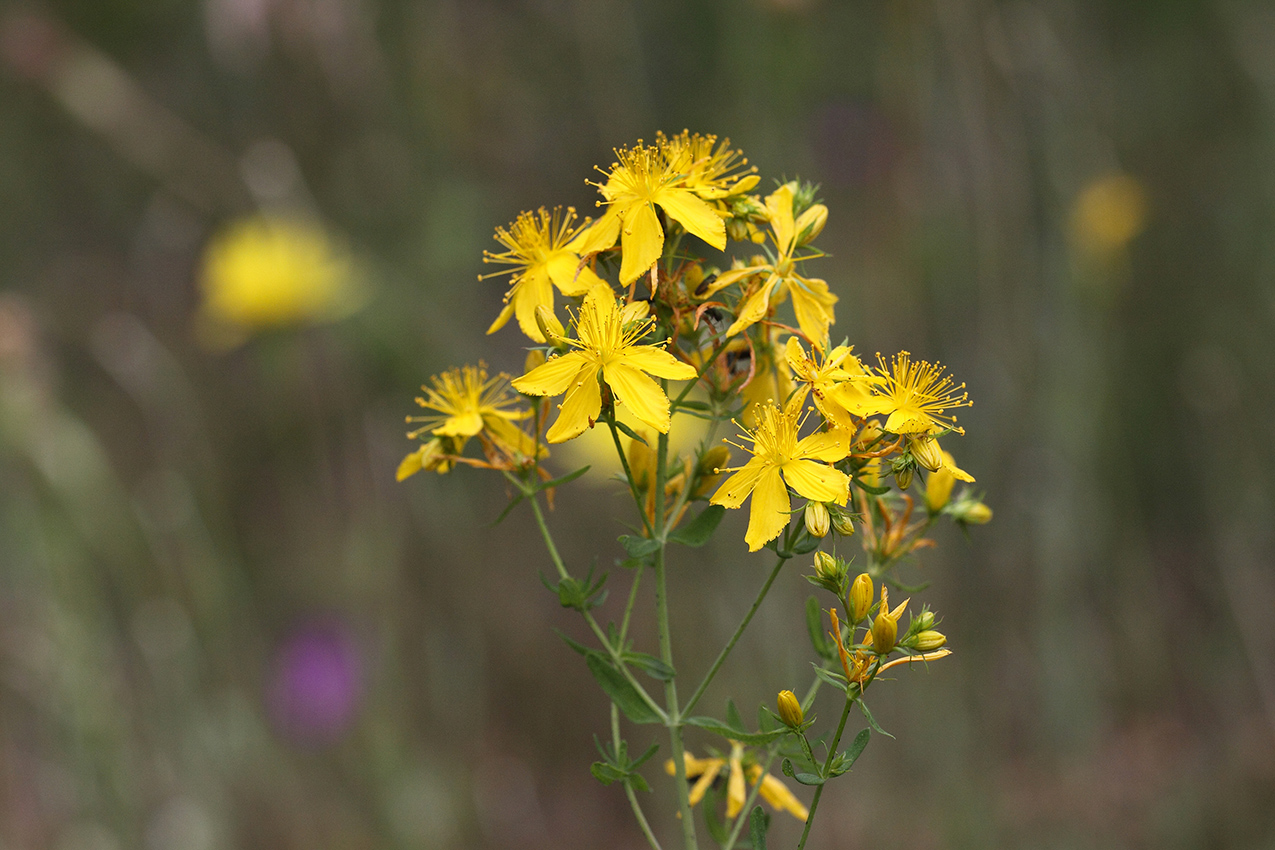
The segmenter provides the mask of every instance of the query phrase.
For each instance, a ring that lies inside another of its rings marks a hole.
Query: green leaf
[[[862,712],[873,730],[889,737],[894,738],[894,736],[882,729],[878,724],[861,697],[857,702]]]
[[[489,527],[494,527],[500,524],[523,499],[524,495],[520,492],[509,503],[495,520],[491,522]]]
[[[687,525],[671,534],[668,539],[673,542],[692,547],[698,547],[707,543],[723,518],[726,509],[719,505],[709,505]]]
[[[661,544],[658,539],[649,538],[633,535],[622,535],[617,539],[632,559],[638,559],[654,553],[659,549]]]
[[[635,769],[648,760],[659,750],[659,744],[653,743],[643,754],[629,764],[630,771],[631,770]]]
[[[864,728],[856,737],[849,749],[839,754],[830,765],[830,775],[835,776],[841,775],[850,769],[862,753],[868,742],[870,735],[870,729]]]
[[[683,400],[677,404],[677,410],[688,410],[709,411],[712,409],[709,404],[700,401],[692,400]]]
[[[593,762],[590,767],[591,772],[595,778],[603,784],[608,786],[614,782],[624,780],[628,774],[613,765],[603,762]]]
[[[726,723],[733,728],[742,730],[744,727],[742,717],[733,699],[728,698],[726,705]]]
[[[558,629],[554,628],[553,631],[568,644],[569,647],[583,656],[587,656],[592,650],[575,640],[569,637]]]
[[[729,739],[745,744],[754,746],[768,743],[788,733],[787,728],[767,732],[751,733],[738,728],[734,728],[711,717],[699,716],[684,718],[684,724],[702,728]]]
[[[710,835],[718,845],[724,845],[728,839],[728,832],[717,811],[719,807],[720,793],[715,793],[711,805],[705,805],[701,806],[704,813],[705,821]]]
[[[858,478],[855,478],[854,482],[856,486],[870,494],[878,496],[884,495],[890,492],[891,488],[887,486],[885,487],[873,487],[868,485]]]
[[[807,554],[819,547],[821,540],[804,532],[804,527],[803,525],[802,533],[792,547],[790,551],[795,555]]]
[[[598,652],[590,651],[586,657],[588,668],[601,687],[630,721],[640,724],[658,723],[662,720],[645,701],[630,682]]]
[[[807,629],[814,649],[819,656],[830,660],[834,657],[835,649],[830,645],[830,641],[825,636],[822,621],[822,612],[816,597],[812,595],[807,598],[805,609]]]
[[[546,489],[553,488],[569,482],[578,478],[587,472],[591,467],[588,465],[555,479],[542,483],[537,486],[537,491],[542,491]]]
[[[766,835],[770,822],[770,816],[759,806],[755,806],[749,817],[749,824],[750,840],[754,850],[766,850]]]
[[[823,784],[827,781],[815,774],[804,772],[794,774],[792,778],[797,782],[803,785],[810,786],[818,786]]]
[[[644,445],[650,445],[640,435],[627,425],[615,418],[614,424],[620,432],[641,443]]]
[[[661,681],[671,681],[676,675],[675,670],[660,659],[649,654],[637,652],[625,652],[621,655],[625,662],[641,669],[654,678]]]
[[[812,663],[816,676],[826,683],[843,691],[847,688],[848,684],[846,679],[842,674],[836,673],[821,666]]]

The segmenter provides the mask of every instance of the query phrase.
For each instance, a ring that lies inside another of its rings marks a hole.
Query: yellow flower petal
[[[720,505],[729,509],[735,509],[740,507],[756,486],[762,473],[769,467],[763,458],[754,457],[725,481],[710,500],[711,504]]]
[[[622,220],[622,208],[612,204],[601,217],[578,236],[577,240],[567,246],[582,255],[595,253],[613,247],[619,237]]]
[[[746,798],[746,793],[744,773],[739,753],[740,747],[734,746],[730,761],[730,772],[728,782],[726,815],[729,820],[735,818],[743,808]]]
[[[620,273],[620,285],[626,286],[647,272],[661,255],[664,239],[664,233],[651,203],[640,203],[632,206],[625,213],[621,236],[622,250],[622,261]]]
[[[727,336],[733,336],[764,318],[769,309],[771,295],[781,281],[780,277],[772,273],[764,285],[751,295],[740,308],[737,319],[730,327],[727,332]]]
[[[483,428],[483,417],[476,411],[467,411],[448,418],[440,427],[433,429],[432,434],[439,436],[463,436],[467,437],[477,435]]]
[[[612,389],[618,399],[643,423],[662,433],[667,433],[670,425],[669,401],[660,387],[654,380],[625,362],[609,363],[603,367],[604,379]]]
[[[420,471],[423,467],[423,458],[426,450],[426,446],[421,446],[420,448],[408,454],[399,465],[396,472],[396,481],[400,482]]]
[[[695,378],[698,373],[695,367],[678,359],[663,349],[653,346],[634,346],[625,350],[623,357],[625,362],[654,376],[674,380],[689,380]]]
[[[764,471],[753,490],[749,524],[745,537],[750,552],[758,551],[768,542],[778,536],[788,525],[791,507],[787,489],[777,468],[769,465]]]
[[[797,442],[793,457],[822,461],[829,463],[835,463],[845,458],[849,449],[846,431],[835,430],[815,433]]]
[[[553,396],[565,392],[577,378],[578,373],[590,366],[590,360],[583,354],[576,351],[551,359],[535,369],[511,382],[514,389],[526,395],[543,396]]]
[[[595,423],[600,413],[601,405],[600,385],[593,371],[586,369],[580,371],[578,382],[568,390],[560,409],[559,417],[545,435],[548,443],[561,443],[578,436]]]
[[[776,245],[779,252],[786,255],[790,253],[794,236],[793,197],[793,183],[789,183],[780,187],[765,200],[771,223],[775,235]]]
[[[719,275],[705,290],[701,297],[705,298],[730,285],[765,270],[771,269],[769,265],[758,265],[729,270]]]
[[[783,476],[796,492],[811,500],[822,502],[834,501],[842,505],[846,503],[848,496],[849,478],[842,472],[824,464],[809,460],[796,459],[788,462],[783,468]]]
[[[789,283],[789,290],[798,324],[802,331],[811,339],[821,343],[828,337],[828,327],[836,321],[833,306],[839,298],[830,292],[825,281],[793,275]]]
[[[803,822],[808,818],[809,812],[806,806],[801,803],[784,783],[767,773],[761,780],[760,795],[777,810],[786,811]]]
[[[491,335],[505,326],[514,313],[514,304],[511,300],[505,304],[500,313],[486,331],[486,335]]]
[[[546,264],[547,274],[557,288],[566,296],[579,296],[585,294],[594,286],[603,281],[586,265],[582,267],[578,255],[568,251],[559,251]]]
[[[690,233],[698,237],[719,250],[726,248],[726,234],[723,220],[709,205],[688,190],[670,187],[666,187],[653,196],[652,200],[661,206],[669,216],[680,224]]]

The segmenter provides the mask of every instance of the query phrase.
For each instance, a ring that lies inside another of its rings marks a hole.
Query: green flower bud
[[[916,635],[910,642],[912,647],[921,652],[927,652],[941,648],[946,644],[946,636],[939,632],[934,630],[923,630]]]
[[[871,608],[874,596],[874,587],[872,579],[867,573],[861,573],[853,582],[848,599],[848,607],[850,615],[854,624],[861,622],[867,615]]]
[[[834,505],[829,510],[831,525],[833,529],[838,534],[842,536],[850,536],[854,534],[855,530],[850,513]]]

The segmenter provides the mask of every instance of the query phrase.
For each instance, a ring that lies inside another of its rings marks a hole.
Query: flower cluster
[[[690,807],[725,780],[726,817],[738,837],[750,792],[809,824],[819,795],[808,810],[771,771],[770,760],[784,754],[783,772],[802,784],[819,786],[846,771],[867,740],[866,729],[847,752],[837,752],[845,715],[824,759],[817,759],[805,736],[815,693],[823,682],[843,691],[845,712],[884,670],[951,654],[930,610],[922,608],[900,634],[899,622],[911,600],[891,607],[888,588],[903,589],[896,572],[915,552],[933,543],[924,535],[942,515],[968,526],[990,521],[992,511],[969,489],[953,498],[955,483],[975,481],[938,442],[963,432],[955,413],[970,404],[968,395],[942,365],[902,353],[865,362],[847,341],[834,342],[836,294],[806,267],[825,256],[814,244],[829,216],[812,185],[787,181],[762,195],[756,171],[728,140],[685,132],[615,150],[616,159],[597,182],[599,216],[581,219],[573,208],[524,212],[494,234],[502,250],[483,257],[509,279],[503,305],[487,333],[499,332],[513,318],[531,346],[521,376],[489,375],[484,365],[453,369],[429,380],[409,437],[422,442],[399,467],[400,480],[422,470],[446,473],[460,463],[499,470],[531,506],[560,579],[552,588],[563,605],[581,612],[598,644],[590,648],[571,640],[620,713],[633,722],[669,725],[673,753],[666,766],[680,783],[679,810],[689,846],[694,845]],[[701,685],[685,703],[668,687],[663,706],[636,673],[669,683],[675,678],[664,582],[667,545],[703,546],[726,512],[750,503],[744,542],[751,553],[769,547],[780,559],[757,601]],[[782,690],[777,715],[763,711],[761,732],[748,732],[732,704],[725,723],[689,715],[786,561],[815,551],[813,583],[834,596],[826,634],[814,598],[805,614],[820,663],[805,699]],[[549,449],[602,424],[609,431],[641,524],[620,539],[634,576],[619,626],[602,627],[591,612],[607,598],[602,579],[573,577],[555,546],[537,499],[584,470],[553,479],[542,469]],[[647,787],[636,768],[653,753],[631,760],[618,723],[593,772],[603,783],[623,782],[641,826],[647,825],[633,791]],[[627,631],[642,576],[653,571],[661,657],[635,652]],[[693,455],[673,456],[668,435],[678,413],[708,422],[708,434]],[[682,744],[682,728],[698,725],[726,738],[730,753],[697,760]],[[861,544],[865,560],[852,581],[849,562],[824,548],[848,537]],[[909,491],[918,471],[926,472],[920,511]],[[733,422],[740,436],[719,440],[715,430]],[[472,439],[482,447],[482,458],[464,454]]]

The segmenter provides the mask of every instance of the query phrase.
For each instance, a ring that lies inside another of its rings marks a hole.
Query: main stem
[[[856,699],[847,697],[845,704],[835,735],[830,747],[821,772],[822,778],[827,779],[831,763],[836,754],[847,720],[851,707]],[[797,850],[802,850],[805,846],[826,782],[817,787],[811,802],[809,812]]]
[[[654,506],[654,535],[662,542],[654,557],[654,569],[656,580],[656,606],[658,639],[662,662],[673,668],[665,567],[665,488],[667,473],[668,435],[662,432],[658,440]],[[665,701],[675,775],[679,811],[686,850],[698,850],[696,833],[689,800],[689,789],[687,781],[681,715],[679,709],[675,678],[665,681]]]

